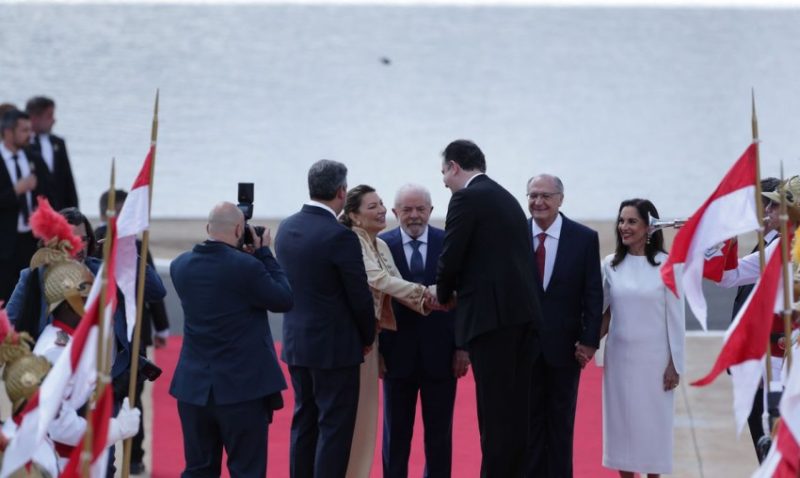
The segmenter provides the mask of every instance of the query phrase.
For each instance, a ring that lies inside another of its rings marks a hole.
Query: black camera
[[[254,208],[253,204],[254,200],[254,183],[238,183],[238,207],[243,213],[245,219],[244,240],[244,245],[254,245],[254,239],[251,233],[248,222],[252,218]],[[260,238],[264,234],[265,228],[261,226],[254,226],[255,232]]]

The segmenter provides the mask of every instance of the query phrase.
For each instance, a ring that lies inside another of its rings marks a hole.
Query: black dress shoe
[[[139,475],[144,473],[145,471],[145,466],[143,462],[137,462],[135,463],[131,463],[130,466],[129,470],[129,474],[134,475]]]

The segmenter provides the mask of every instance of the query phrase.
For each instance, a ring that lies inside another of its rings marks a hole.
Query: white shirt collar
[[[8,161],[12,161],[12,159],[11,159],[14,154],[6,147],[4,143],[0,142],[0,154],[2,154],[3,159],[7,160]],[[24,153],[21,149],[16,152],[18,158],[22,158],[24,154]]]
[[[325,204],[313,200],[309,200],[304,204],[311,206],[318,207],[328,211],[329,212],[335,217],[333,218],[338,218],[334,210]]]
[[[544,232],[549,236],[554,238],[558,240],[560,238],[560,234],[563,222],[561,214],[559,213],[554,221],[546,231],[543,231],[537,224],[534,219],[532,222],[532,229],[534,237],[543,232]]]
[[[414,239],[409,235],[406,232],[401,226],[400,231],[402,240],[402,244],[405,245],[409,243]],[[426,245],[428,241],[428,227],[427,224],[422,234],[415,239]]]
[[[485,175],[485,173],[479,172],[477,173],[468,179],[464,186],[464,188],[468,187],[471,182],[478,176],[483,175]]]

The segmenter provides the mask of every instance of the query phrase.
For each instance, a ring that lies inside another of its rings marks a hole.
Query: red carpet
[[[180,475],[184,465],[182,434],[175,401],[167,392],[179,354],[181,342],[181,337],[171,337],[167,348],[156,350],[156,362],[165,371],[153,388],[153,423],[154,435],[152,439],[153,457],[152,478],[173,478]],[[618,475],[601,467],[602,446],[601,401],[601,370],[592,364],[583,372],[579,394],[574,447],[576,477],[613,477]],[[454,421],[453,477],[460,478],[478,477],[480,465],[480,453],[474,390],[472,374],[459,380]],[[268,476],[278,478],[288,477],[289,433],[293,405],[291,388],[284,393],[286,406],[275,415],[274,421],[269,430],[268,463]],[[424,461],[421,418],[418,412],[408,476],[415,478],[422,476]],[[381,477],[380,462],[380,431],[371,478]],[[223,466],[223,476],[229,476]],[[288,379],[288,373],[284,367],[284,374]]]

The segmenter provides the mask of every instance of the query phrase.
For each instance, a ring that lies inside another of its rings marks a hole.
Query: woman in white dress
[[[395,300],[423,315],[429,314],[433,306],[423,285],[404,280],[398,271],[387,244],[377,236],[386,226],[385,218],[387,209],[373,187],[360,184],[348,192],[340,221],[356,233],[360,241],[367,278],[374,299],[376,326],[380,329],[396,330],[396,324],[391,302]],[[375,346],[365,357],[360,369],[360,379],[359,400],[355,427],[346,476],[348,478],[367,478],[370,474],[376,443],[379,393],[378,395],[379,359],[376,339]]]
[[[636,472],[652,477],[672,473],[674,403],[674,391],[683,372],[684,340],[685,330],[683,301],[675,297],[664,285],[658,268],[666,259],[661,230],[648,236],[648,215],[657,218],[658,214],[651,201],[641,199],[623,200],[619,211],[616,233],[616,252],[604,259],[602,268],[605,308],[603,334],[608,333],[604,356],[603,395],[603,463],[605,467],[618,470],[622,478],[633,478]]]

